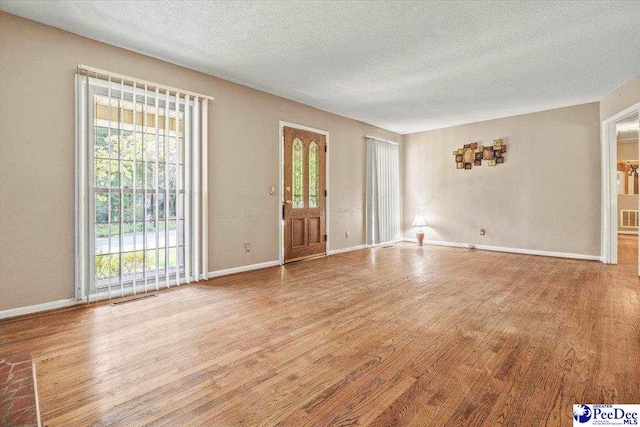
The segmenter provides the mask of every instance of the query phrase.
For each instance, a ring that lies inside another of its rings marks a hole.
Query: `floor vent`
[[[146,295],[143,295],[125,300],[122,300],[111,303],[112,306],[122,305],[124,304],[142,300],[155,297],[158,296],[155,294],[150,294]]]

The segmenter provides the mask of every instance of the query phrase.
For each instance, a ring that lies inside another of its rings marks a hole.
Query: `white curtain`
[[[399,220],[398,210],[399,206],[399,148],[397,144],[371,138],[366,138],[366,209],[367,231],[367,244],[373,245],[397,240]]]

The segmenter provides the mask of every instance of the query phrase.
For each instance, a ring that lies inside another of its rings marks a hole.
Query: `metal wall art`
[[[466,144],[461,148],[453,152],[455,159],[457,169],[470,169],[474,166],[481,166],[483,160],[487,161],[489,166],[493,166],[504,163],[505,159],[504,154],[506,153],[507,149],[506,145],[502,143],[502,139],[497,139],[493,141],[493,146],[489,146],[485,147],[480,145],[476,142]]]

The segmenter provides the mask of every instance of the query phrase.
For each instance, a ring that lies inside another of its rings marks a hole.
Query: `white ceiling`
[[[95,39],[243,84],[400,133],[407,133],[599,100],[640,73],[640,2],[352,2],[281,2],[133,1],[56,1],[40,2],[0,0],[0,9]]]

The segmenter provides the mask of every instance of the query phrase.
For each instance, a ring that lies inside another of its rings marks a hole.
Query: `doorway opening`
[[[638,243],[638,234],[640,219],[640,186],[638,182],[640,151],[638,139],[640,108],[640,103],[625,110],[606,120],[602,124],[602,261],[606,263],[632,265],[640,276],[640,249]]]
[[[329,136],[327,132],[290,123],[280,122],[280,202],[279,207],[280,227],[280,263],[287,263],[326,255],[328,247],[328,148],[328,140]]]
[[[616,146],[617,150],[616,171],[617,218],[618,263],[637,267],[638,261],[638,235],[640,219],[640,206],[639,163],[640,151],[638,137],[639,127],[638,113],[615,123],[616,133]]]

